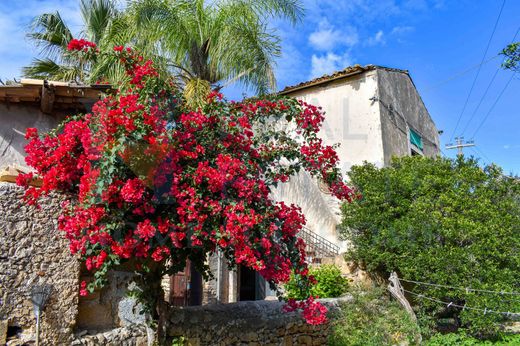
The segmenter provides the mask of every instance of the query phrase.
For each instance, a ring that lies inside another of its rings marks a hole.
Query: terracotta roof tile
[[[383,69],[395,72],[405,73],[408,74],[408,71],[399,69],[391,68],[375,65],[369,65],[363,66],[356,64],[357,65],[346,67],[345,69],[328,74],[322,76],[317,78],[294,85],[285,87],[279,94],[287,94],[294,91],[321,84],[326,83],[333,80],[344,78],[364,72],[379,69]]]

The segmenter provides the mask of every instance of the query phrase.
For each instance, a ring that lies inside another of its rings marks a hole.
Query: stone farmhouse
[[[34,336],[34,318],[29,295],[31,286],[40,283],[52,283],[54,288],[42,327],[42,335],[53,344],[65,344],[86,331],[103,331],[142,322],[143,317],[135,313],[135,303],[125,296],[125,289],[131,274],[122,270],[111,274],[111,285],[86,298],[79,298],[78,293],[80,278],[87,274],[69,253],[67,243],[56,229],[56,216],[59,211],[59,201],[63,196],[50,196],[42,209],[35,212],[21,202],[22,190],[13,184],[19,171],[26,170],[23,147],[25,143],[24,135],[26,127],[35,127],[44,132],[55,128],[67,115],[88,112],[93,104],[111,88],[106,85],[83,85],[35,80],[22,80],[20,84],[0,86],[0,216],[0,345],[4,336],[22,336],[30,341]],[[279,94],[297,98],[322,107],[326,114],[321,136],[325,144],[340,143],[338,150],[341,169],[344,173],[352,166],[366,161],[382,166],[388,164],[393,156],[418,155],[435,156],[440,154],[438,131],[412,81],[407,71],[370,65],[364,67],[357,65],[338,72],[285,88]],[[207,260],[216,278],[207,282],[188,264],[184,271],[163,280],[167,301],[173,305],[181,306],[269,299],[274,295],[263,278],[246,268],[231,270],[227,267],[221,255],[217,253]],[[273,198],[300,205],[307,219],[307,226],[301,234],[308,244],[309,260],[316,263],[324,262],[338,255],[348,247],[348,243],[339,239],[336,227],[340,221],[338,201],[327,193],[322,183],[313,179],[306,173],[301,173],[273,192]]]
[[[381,167],[388,164],[393,156],[421,155],[432,157],[440,155],[439,133],[418,92],[408,71],[372,65],[362,66],[356,65],[340,71],[292,86],[284,88],[279,94],[296,98],[317,106],[321,106],[326,115],[320,135],[325,144],[330,145],[338,143],[337,151],[339,156],[341,171],[345,174],[353,165],[362,164],[365,160]],[[319,263],[332,258],[345,251],[349,243],[339,239],[339,234],[336,228],[340,221],[340,202],[329,194],[325,186],[311,177],[306,171],[300,174],[278,188],[273,194],[274,199],[300,205],[307,220],[306,228],[300,234],[306,242],[310,261]],[[223,287],[231,286],[229,299],[237,297],[240,301],[244,296],[262,298],[273,293],[258,274],[252,273],[230,272],[230,278],[222,277]],[[236,285],[238,292],[234,291]]]
[[[346,69],[286,88],[279,93],[283,95],[294,97],[321,107],[325,113],[324,125],[319,134],[326,145],[341,144],[337,150],[342,172],[347,172],[351,166],[361,164],[366,161],[381,167],[388,164],[393,156],[421,155],[428,156],[440,156],[439,133],[418,92],[408,71],[372,65],[363,66],[355,65]],[[277,199],[300,205],[308,222],[309,230],[340,248],[340,252],[346,249],[347,243],[339,240],[336,226],[339,222],[339,205],[318,182],[313,181],[307,173],[302,174],[280,188],[275,194]]]

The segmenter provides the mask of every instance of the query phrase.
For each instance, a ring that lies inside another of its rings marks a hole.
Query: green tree
[[[515,72],[520,72],[520,42],[516,42],[509,45],[500,53],[505,56],[505,59],[502,65],[504,67],[503,68],[511,70]]]
[[[31,65],[23,68],[22,73],[25,77],[42,79],[85,82],[91,79],[91,72],[96,62],[93,55],[84,55],[80,57],[76,54],[71,54],[66,47],[75,36],[58,11],[51,13],[44,13],[34,18],[31,26],[31,30],[27,35],[40,50],[40,58],[35,58]],[[109,39],[114,37],[117,30],[121,27],[121,23],[116,26],[117,21],[123,20],[113,0],[80,0],[81,15],[83,20],[83,26],[80,36],[85,39],[100,45],[105,41],[113,47],[113,40]],[[118,65],[105,60],[105,66],[96,68],[104,71],[105,77],[114,79]],[[99,73],[96,77],[100,78]]]
[[[439,158],[407,157],[393,160],[390,166],[381,169],[367,163],[353,168],[349,174],[353,185],[361,192],[363,198],[343,206],[342,234],[353,243],[347,256],[364,265],[371,272],[386,275],[395,270],[402,279],[459,287],[461,290],[421,285],[406,286],[413,292],[444,302],[485,310],[486,312],[452,307],[414,295],[410,296],[420,309],[424,323],[430,315],[430,322],[438,322],[440,317],[454,317],[460,326],[466,327],[479,336],[494,334],[505,316],[486,311],[520,311],[520,299],[516,296],[492,294],[463,290],[469,288],[497,291],[520,291],[520,257],[518,253],[520,246],[520,184],[517,178],[504,176],[499,168],[494,165],[481,169],[475,160],[461,158],[454,160]]]
[[[268,19],[279,17],[288,18],[293,24],[303,16],[303,10],[298,0],[237,0],[215,1],[210,4],[203,0],[133,0],[129,6],[126,13],[133,18],[129,22],[136,25],[136,31],[143,41],[156,42],[155,53],[165,59],[185,89],[185,96],[192,105],[199,105],[205,101],[207,94],[211,88],[222,87],[221,83],[239,82],[261,94],[275,88],[274,59],[281,54],[280,39],[268,26]]]

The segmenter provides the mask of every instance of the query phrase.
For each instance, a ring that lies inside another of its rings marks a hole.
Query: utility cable
[[[482,120],[471,137],[472,138],[474,138],[488,118],[494,108],[506,90],[516,74],[516,72],[511,74],[511,76],[504,87],[499,94],[495,100],[491,107]]]
[[[496,70],[487,87],[477,106],[473,112],[470,118],[466,124],[463,131],[462,130],[462,135],[464,135],[465,131],[466,131],[477,112],[486,96],[497,75],[501,68],[500,65]],[[520,26],[519,26],[511,42],[512,43],[514,43],[518,34],[520,31]],[[502,64],[505,62],[506,58],[504,58],[502,62]]]
[[[506,0],[503,0],[499,13],[494,25],[493,29],[482,58],[482,61],[478,69],[469,91],[462,110],[459,116],[452,134],[450,137],[450,142],[454,136],[458,128],[461,119],[466,109],[477,80],[481,70],[482,65],[485,60],[488,51],[493,37],[495,33],[497,27],[504,7]]]

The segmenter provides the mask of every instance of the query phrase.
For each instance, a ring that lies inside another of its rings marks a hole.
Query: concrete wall
[[[424,147],[423,152],[425,156],[435,156],[440,154],[440,148],[438,131],[425,106],[412,81],[409,76],[403,73],[382,69],[377,69],[378,87],[378,93],[377,97],[380,108],[383,137],[384,157],[385,165],[389,164],[392,156],[408,156],[411,152],[409,133],[410,128],[421,135]]]
[[[319,135],[326,145],[341,144],[337,150],[340,161],[340,168],[343,174],[353,165],[360,164],[365,160],[382,166],[384,162],[383,144],[379,110],[379,105],[369,100],[376,95],[378,81],[376,71],[370,71],[352,77],[293,92],[289,96],[301,99],[308,103],[321,107],[325,113],[325,120]],[[337,199],[322,191],[327,189],[320,189],[319,184],[306,173],[302,172],[287,183],[280,186],[272,195],[275,199],[299,205],[307,219],[309,229],[330,241],[340,246],[341,250],[346,250],[347,243],[339,240],[336,227],[340,220],[340,205]]]
[[[22,200],[24,190],[12,183],[0,183],[0,320],[7,320],[9,326],[21,328],[22,336],[25,340],[33,340],[35,336],[35,320],[30,295],[31,287],[36,284],[50,284],[54,288],[41,318],[41,340],[44,345],[64,345],[70,343],[78,312],[78,298],[80,267],[77,259],[70,254],[68,242],[57,229],[57,218],[61,210],[60,203],[62,199],[57,197],[44,198],[41,202],[41,209],[36,209],[25,205]]]
[[[10,164],[17,164],[23,167],[27,167],[24,160],[25,154],[24,147],[27,143],[24,137],[27,128],[32,127],[38,128],[41,132],[46,132],[55,127],[65,118],[63,114],[50,115],[44,114],[40,111],[39,106],[35,106],[28,104],[12,104],[0,103],[0,169]]]

